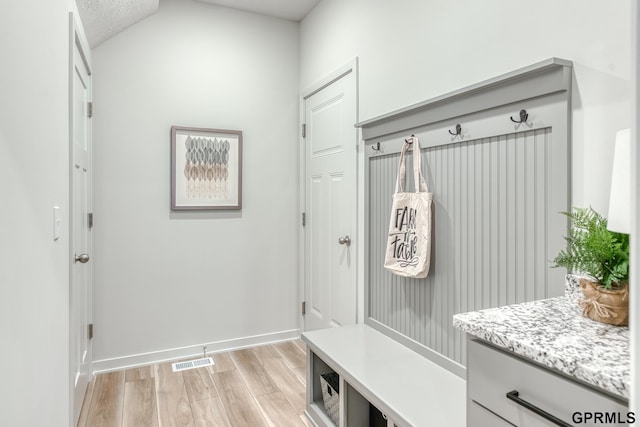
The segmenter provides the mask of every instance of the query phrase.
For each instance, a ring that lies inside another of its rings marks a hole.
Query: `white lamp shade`
[[[612,231],[629,234],[630,233],[631,191],[631,185],[630,166],[631,160],[630,129],[624,129],[616,133],[616,140],[615,144],[610,199],[608,218],[608,224],[607,228]]]

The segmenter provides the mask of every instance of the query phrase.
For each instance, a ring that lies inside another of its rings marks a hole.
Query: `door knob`
[[[85,253],[78,255],[75,256],[75,260],[76,264],[78,262],[83,263],[83,264],[88,262],[90,259],[89,255]]]
[[[350,246],[351,242],[351,240],[349,236],[347,235],[348,236],[341,237],[338,239],[338,243],[342,245]]]

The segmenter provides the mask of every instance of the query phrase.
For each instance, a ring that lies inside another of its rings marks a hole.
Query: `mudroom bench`
[[[466,384],[464,380],[396,341],[366,325],[354,325],[302,333],[302,340],[308,345],[307,360],[307,391],[306,414],[318,426],[355,427],[377,425],[406,427],[452,426],[465,426]],[[339,375],[339,400],[338,425],[331,420],[324,407],[320,375],[335,372]]]

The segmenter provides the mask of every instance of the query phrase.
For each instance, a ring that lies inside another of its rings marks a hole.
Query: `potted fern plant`
[[[565,267],[570,271],[583,273],[594,279],[581,278],[579,282],[585,298],[580,302],[585,316],[598,321],[619,326],[628,325],[628,305],[629,257],[629,235],[611,231],[607,229],[607,219],[590,208],[573,208],[572,212],[562,213],[568,217],[570,223],[569,234],[566,238],[568,245],[567,249],[561,251],[554,260],[554,267]]]

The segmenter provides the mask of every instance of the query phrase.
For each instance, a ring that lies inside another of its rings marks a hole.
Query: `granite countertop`
[[[566,296],[453,315],[453,326],[469,334],[586,383],[597,387],[615,395],[628,399],[630,391],[630,360],[629,331],[628,327],[611,326],[583,317],[576,301],[575,279],[568,279]]]

